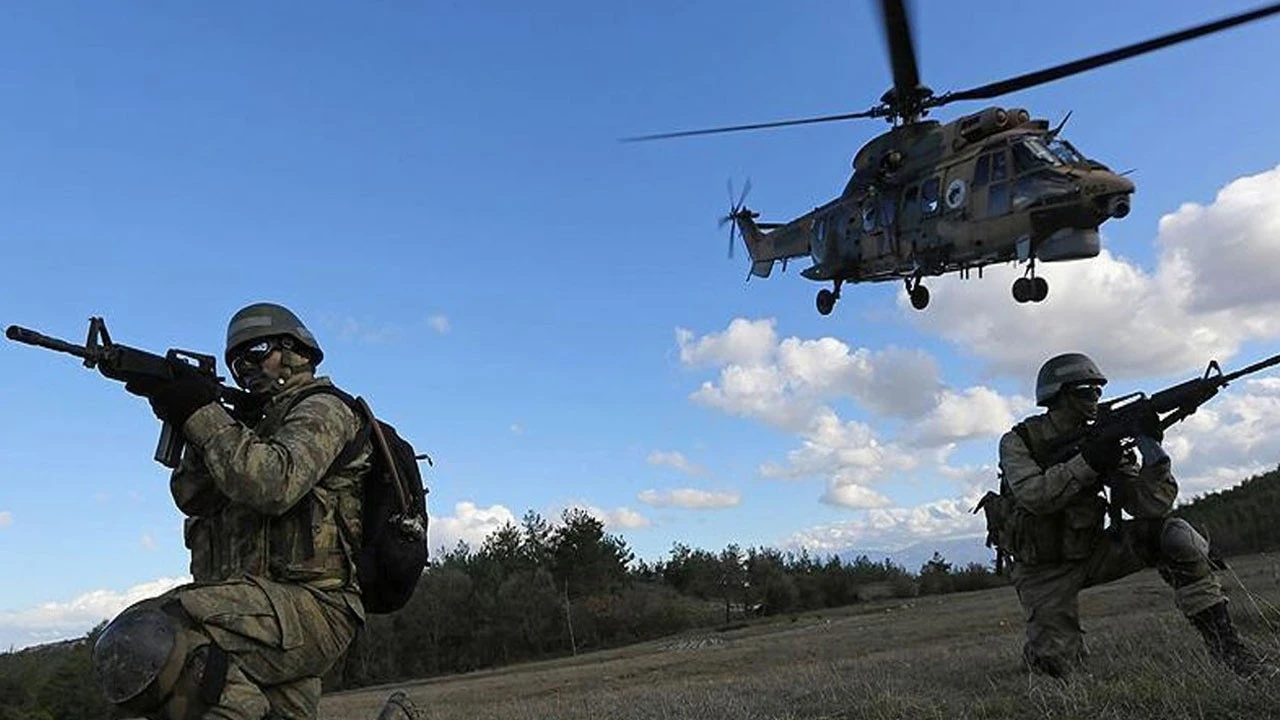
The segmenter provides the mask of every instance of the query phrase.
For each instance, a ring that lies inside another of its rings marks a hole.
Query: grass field
[[[1247,683],[1209,661],[1198,634],[1173,607],[1172,592],[1152,570],[1081,594],[1081,613],[1090,655],[1088,672],[1067,683],[1028,674],[1021,669],[1022,618],[1013,588],[875,603],[775,619],[724,632],[708,630],[623,648],[493,670],[327,695],[321,701],[322,720],[372,720],[389,692],[404,688],[427,718],[517,720],[544,718],[638,720],[700,718],[911,718],[957,720],[964,718],[1280,718],[1280,678]],[[1232,566],[1245,586],[1263,599],[1256,605],[1229,573],[1221,574],[1235,620],[1247,638],[1280,658],[1280,594],[1280,553],[1233,559]]]

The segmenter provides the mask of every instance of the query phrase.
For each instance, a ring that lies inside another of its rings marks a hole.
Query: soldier
[[[235,418],[218,402],[214,382],[192,371],[169,381],[129,382],[128,391],[148,398],[156,416],[182,430],[186,441],[182,462],[171,476],[170,489],[176,505],[185,515],[184,532],[193,582],[128,607],[105,628],[92,652],[95,676],[108,701],[124,710],[166,720],[289,718],[316,718],[322,677],[343,654],[365,619],[353,553],[360,548],[361,474],[370,467],[371,443],[353,448],[362,422],[340,398],[323,392],[296,399],[301,391],[332,382],[314,371],[325,356],[313,335],[291,311],[278,305],[260,302],[237,311],[228,325],[225,360],[236,383],[262,404],[254,409],[236,408]],[[412,717],[412,705],[397,693],[379,715],[383,719]]]
[[[1061,444],[1075,439],[1097,416],[1099,399],[1107,380],[1093,361],[1084,354],[1072,353],[1052,357],[1039,369],[1035,399],[1048,412],[1025,419],[1002,437],[998,446],[1003,494],[1012,500],[1000,533],[1000,547],[1013,558],[1012,578],[1027,620],[1023,659],[1031,670],[1062,678],[1068,676],[1086,655],[1079,623],[1077,597],[1081,589],[1115,580],[1152,566],[1173,589],[1175,604],[1203,636],[1211,656],[1245,677],[1277,671],[1239,638],[1227,611],[1227,601],[1208,558],[1208,542],[1185,520],[1169,516],[1178,490],[1169,457],[1159,445],[1164,437],[1157,418],[1149,418],[1136,441],[1142,463],[1132,450],[1122,450],[1121,437],[1098,437],[1083,443],[1078,454],[1054,465],[1046,461]],[[1112,487],[1112,497],[1132,518],[1104,531],[1108,505],[1101,491]]]

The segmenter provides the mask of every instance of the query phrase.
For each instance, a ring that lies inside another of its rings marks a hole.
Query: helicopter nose
[[[1119,219],[1126,217],[1130,211],[1130,200],[1128,194],[1112,195],[1107,201],[1107,212],[1112,218]]]

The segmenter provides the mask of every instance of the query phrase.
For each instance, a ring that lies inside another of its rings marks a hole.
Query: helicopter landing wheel
[[[830,314],[833,310],[836,302],[837,296],[830,290],[824,288],[817,293],[816,300],[817,309],[820,314],[825,316]]]
[[[1031,289],[1032,293],[1030,298],[1032,302],[1038,303],[1043,301],[1047,298],[1048,292],[1048,281],[1041,277],[1036,277],[1031,279]]]
[[[1012,288],[1013,298],[1019,303],[1034,302],[1038,303],[1044,301],[1048,294],[1048,283],[1043,277],[1024,277],[1014,281]]]
[[[918,282],[909,292],[909,296],[912,306],[917,310],[923,310],[928,306],[930,299],[930,294],[928,288]]]

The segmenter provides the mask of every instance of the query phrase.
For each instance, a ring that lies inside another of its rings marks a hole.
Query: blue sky
[[[992,269],[982,281],[933,280],[930,309],[911,311],[898,285],[850,287],[831,317],[814,312],[815,285],[790,272],[747,284],[742,249],[726,260],[726,179],[753,180],[748,205],[775,221],[798,215],[841,191],[857,148],[888,127],[873,120],[633,145],[616,141],[627,135],[864,110],[892,83],[871,3],[523,3],[98,5],[47,2],[13,8],[0,32],[0,241],[6,249],[0,319],[80,342],[90,315],[103,315],[117,341],[158,351],[174,346],[221,354],[226,319],[245,303],[271,299],[296,309],[327,349],[324,373],[369,402],[438,463],[428,476],[435,543],[478,537],[505,517],[581,504],[599,511],[643,558],[660,558],[676,540],[713,549],[728,543],[883,548],[973,531],[958,509],[990,474],[1000,423],[1024,411],[1038,363],[1053,352],[1083,348],[1115,367],[1117,392],[1197,374],[1212,354],[1231,367],[1280,351],[1268,265],[1280,223],[1280,105],[1268,70],[1279,62],[1280,19],[1275,18],[998,100],[1055,122],[1073,110],[1066,133],[1080,149],[1118,169],[1136,168],[1133,214],[1103,227],[1108,254],[1089,263],[1040,268],[1052,288],[1043,306],[1014,305],[1007,290],[1015,268]],[[0,360],[0,647],[78,634],[125,599],[186,574],[186,557],[163,469],[150,459],[159,425],[143,402],[70,358],[5,342]],[[939,92],[977,85],[1247,9],[1250,2],[1083,1],[1070,11],[1008,0],[982,6],[916,2],[914,32],[924,82]],[[1277,462],[1280,392],[1267,380],[1233,388],[1169,440],[1186,466],[1184,491],[1218,488]],[[965,102],[935,112],[944,121],[983,107]]]

